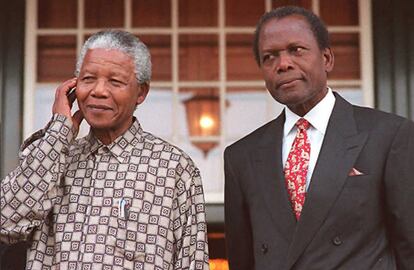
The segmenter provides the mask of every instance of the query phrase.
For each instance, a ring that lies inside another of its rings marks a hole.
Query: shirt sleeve
[[[174,207],[174,211],[176,216],[174,220],[174,233],[176,238],[174,259],[175,257],[174,269],[187,269],[192,270],[205,269],[209,269],[209,263],[207,233],[207,228],[205,216],[205,207],[203,189],[199,170],[193,164],[191,160],[188,162],[183,162],[178,165],[177,170],[177,182],[176,189],[177,199]]]
[[[0,192],[0,241],[7,243],[15,243],[19,241],[27,240],[34,228],[41,225],[44,221],[52,207],[61,190],[59,187],[60,180],[64,177],[65,165],[65,159],[69,144],[73,139],[74,135],[71,122],[65,116],[59,115],[54,115],[52,119],[45,128],[35,133],[22,144],[19,154],[19,165],[1,181]]]

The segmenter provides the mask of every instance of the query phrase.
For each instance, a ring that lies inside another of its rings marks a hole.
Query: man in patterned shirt
[[[35,133],[22,145],[19,166],[1,181],[1,221],[0,241],[7,243],[26,241],[32,243],[28,249],[27,269],[208,269],[208,250],[203,191],[199,171],[189,157],[182,150],[143,130],[133,113],[137,105],[143,102],[148,92],[151,73],[150,55],[145,45],[131,34],[123,31],[108,30],[97,33],[90,37],[83,46],[76,68],[76,77],[63,83],[57,88],[53,108],[53,118],[44,129]],[[74,86],[80,110],[71,115],[71,102],[66,93]],[[90,133],[85,138],[75,139],[83,117],[90,124]]]

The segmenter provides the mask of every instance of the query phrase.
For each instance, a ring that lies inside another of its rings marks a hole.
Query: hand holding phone
[[[64,82],[56,88],[55,98],[52,109],[52,114],[58,114],[63,115],[72,120],[72,122],[77,133],[80,124],[83,118],[82,111],[78,110],[74,113],[71,111],[73,103],[76,99],[76,90],[77,78],[73,78]]]

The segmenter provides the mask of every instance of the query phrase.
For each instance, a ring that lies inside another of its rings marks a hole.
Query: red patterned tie
[[[284,171],[287,189],[294,213],[298,221],[305,201],[306,189],[306,181],[310,155],[310,144],[308,139],[307,130],[310,125],[308,121],[302,118],[296,122],[297,129],[297,133],[291,149],[288,156]]]

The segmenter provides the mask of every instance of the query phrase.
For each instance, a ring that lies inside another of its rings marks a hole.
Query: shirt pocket
[[[126,260],[144,262],[146,253],[146,237],[148,222],[148,215],[144,213],[141,213],[141,208],[136,205],[127,205],[122,216],[118,214],[117,223],[116,249]],[[123,210],[118,204],[117,208],[118,212]]]

